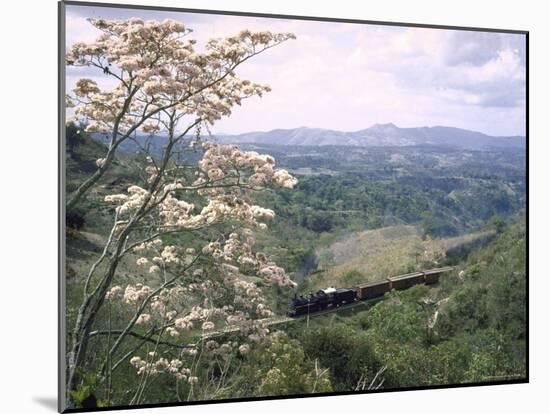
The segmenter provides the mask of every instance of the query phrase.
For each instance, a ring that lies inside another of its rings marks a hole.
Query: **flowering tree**
[[[231,107],[249,96],[259,95],[270,90],[268,86],[241,79],[236,76],[235,69],[249,59],[295,36],[291,33],[251,32],[245,29],[233,37],[211,39],[205,46],[203,54],[194,50],[196,41],[188,38],[191,31],[181,23],[171,20],[159,21],[143,21],[137,17],[126,21],[116,20],[90,19],[90,23],[104,33],[92,43],[75,43],[66,55],[66,65],[94,67],[117,81],[117,86],[110,90],[101,90],[94,80],[83,78],[78,81],[72,95],[66,95],[67,107],[75,107],[75,115],[85,118],[89,122],[88,131],[101,131],[110,135],[109,148],[104,158],[98,161],[98,170],[80,185],[68,198],[67,210],[72,209],[94,184],[101,178],[112,162],[117,148],[140,129],[146,132],[154,132],[166,127],[165,118],[172,117],[175,124],[185,118],[191,120],[181,132],[183,136],[202,121],[211,123],[231,113]]]
[[[139,130],[146,132],[164,132],[168,140],[161,157],[153,157],[142,147],[146,161],[143,179],[120,193],[107,195],[103,201],[113,205],[113,222],[105,246],[85,277],[82,302],[77,312],[68,355],[68,390],[76,390],[81,380],[80,372],[89,370],[88,345],[93,338],[107,338],[105,358],[97,369],[110,388],[110,377],[124,362],[133,364],[140,379],[129,404],[142,402],[148,382],[157,375],[166,374],[174,377],[176,398],[196,398],[199,390],[214,386],[220,388],[226,379],[227,361],[236,354],[246,355],[251,344],[264,338],[268,332],[262,320],[272,315],[268,302],[254,280],[285,286],[294,285],[282,269],[254,248],[254,234],[267,228],[265,221],[274,217],[273,211],[254,204],[253,193],[267,188],[280,187],[292,188],[297,182],[287,171],[276,168],[272,157],[232,146],[200,141],[200,133],[190,138],[190,132],[230,114],[232,107],[248,97],[268,92],[270,87],[238,78],[234,71],[237,66],[254,56],[290,38],[293,34],[254,33],[245,30],[233,37],[209,40],[203,53],[194,52],[194,41],[186,38],[190,32],[183,24],[169,20],[162,22],[134,19],[124,21],[90,20],[103,34],[92,44],[75,43],[67,55],[67,64],[93,66],[118,80],[114,90],[104,91],[91,79],[79,79],[72,95],[67,97],[68,104],[75,107],[75,115],[87,122],[89,131],[109,132],[110,140],[106,156],[98,159],[96,172],[86,179],[70,197],[66,208],[73,208],[111,166],[117,147]],[[122,259],[137,256],[136,263],[143,271],[143,283],[121,285],[118,269]],[[200,361],[207,355],[223,362],[217,385],[201,380]],[[225,325],[238,328],[241,340],[223,343],[205,339],[205,334]],[[183,233],[194,234],[191,245],[174,244],[174,236]],[[158,352],[165,348],[177,353],[169,360]],[[184,154],[203,154],[197,164]],[[97,326],[100,315],[108,319],[108,326]],[[177,340],[184,337],[199,338],[192,343]],[[137,340],[129,350],[127,342],[129,338]],[[118,316],[113,327],[112,308]]]

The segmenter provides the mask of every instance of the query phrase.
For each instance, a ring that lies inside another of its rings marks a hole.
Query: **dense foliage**
[[[525,203],[525,156],[516,150],[469,151],[435,147],[389,147],[373,148],[337,147],[275,147],[254,145],[273,154],[282,166],[292,171],[301,178],[296,191],[277,194],[273,201],[279,215],[317,233],[326,232],[353,225],[362,228],[373,228],[400,223],[420,223],[425,234],[437,237],[456,235],[480,226],[495,215],[508,217],[516,213]]]
[[[525,276],[525,219],[523,215],[522,158],[510,152],[476,153],[465,163],[458,162],[449,169],[433,169],[431,178],[421,172],[426,160],[415,166],[408,163],[409,174],[419,177],[416,181],[399,175],[392,178],[386,170],[386,157],[398,149],[379,149],[375,159],[356,157],[357,162],[333,167],[341,169],[335,174],[307,174],[292,168],[303,161],[280,148],[275,148],[282,165],[298,174],[299,183],[294,190],[282,189],[256,196],[257,200],[276,211],[278,218],[270,224],[271,232],[257,233],[257,245],[298,276],[303,272],[305,288],[309,272],[315,269],[314,246],[329,245],[338,234],[396,223],[415,223],[426,237],[461,233],[473,229],[490,229],[493,233],[448,249],[446,260],[458,267],[435,287],[417,286],[406,291],[390,293],[383,301],[368,309],[299,321],[281,328],[266,342],[253,346],[243,354],[216,354],[213,359],[201,359],[202,382],[217,385],[179,391],[194,399],[223,398],[404,387],[516,379],[525,377]],[[70,232],[69,257],[69,275],[77,275],[81,255],[96,249],[86,232],[100,233],[108,221],[105,209],[93,195],[67,217]],[[102,146],[84,132],[79,133],[68,152],[68,163],[76,171],[92,163]],[[115,182],[107,175],[97,197],[139,178],[139,169],[130,168],[140,157],[121,154],[113,163],[122,173]],[[169,377],[160,376],[151,382],[142,402],[170,401],[175,394]],[[120,367],[111,379],[124,388],[131,389],[136,386],[134,368],[129,364]],[[289,292],[275,287],[267,293],[272,309],[280,315],[286,311]],[[93,376],[84,376],[90,380],[79,391],[83,398],[92,393],[103,395]],[[341,281],[351,287],[368,276],[353,269]],[[193,245],[193,236],[166,235],[165,243]],[[492,175],[476,176],[476,169],[495,159]],[[135,265],[125,262],[121,267],[129,282],[134,282]],[[424,158],[442,157],[440,150],[423,148]],[[81,283],[77,277],[68,287],[68,293],[77,292]],[[113,321],[127,317],[121,308],[113,312]],[[439,216],[441,233],[432,231],[435,218]],[[445,157],[457,159],[459,155],[445,150]],[[410,149],[402,156],[413,157],[417,149]],[[110,403],[126,397],[114,393]],[[189,332],[181,341],[192,340],[194,332]],[[479,194],[497,194],[493,199]],[[121,349],[128,350],[137,339]],[[100,323],[108,323],[104,313]],[[77,182],[79,174],[70,177]],[[101,354],[105,345],[98,345]]]
[[[466,261],[460,263],[457,270],[443,278],[439,286],[435,288],[419,285],[405,291],[388,293],[386,298],[367,311],[336,317],[323,317],[313,321],[311,328],[295,333],[301,340],[309,358],[317,358],[330,369],[333,386],[337,389],[349,389],[359,382],[361,374],[372,380],[381,366],[385,367],[383,388],[414,387],[418,386],[521,379],[526,376],[526,299],[525,294],[526,272],[525,264],[526,246],[524,217],[520,217],[490,244],[470,254]]]

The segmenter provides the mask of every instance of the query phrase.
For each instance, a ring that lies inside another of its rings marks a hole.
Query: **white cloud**
[[[497,135],[524,134],[525,122],[524,104],[525,94],[525,54],[521,35],[400,27],[212,15],[200,15],[136,11],[141,17],[170,18],[180,19],[194,29],[193,36],[202,43],[209,38],[234,34],[245,27],[254,30],[293,31],[298,40],[287,42],[246,63],[238,71],[240,76],[272,85],[273,91],[262,98],[253,98],[234,110],[232,116],[219,122],[214,129],[218,131],[236,132],[305,126],[347,130],[355,130],[365,128],[376,122],[393,122],[400,126],[447,125],[473,129]],[[84,18],[91,8],[79,8],[78,13],[68,14],[67,39],[91,41],[95,36],[94,30]],[[132,12],[101,9],[102,17],[128,18]],[[80,74],[70,72],[71,84]],[[106,82],[104,77],[97,76],[98,83]]]
[[[66,42],[67,46],[69,46],[76,42],[93,42],[100,33],[100,31],[90,24],[86,19],[86,17],[81,16],[77,14],[67,11],[66,16]]]

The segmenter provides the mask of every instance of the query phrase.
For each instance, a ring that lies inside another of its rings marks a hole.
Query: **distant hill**
[[[221,142],[230,143],[247,143],[277,145],[331,145],[354,146],[405,146],[426,145],[443,146],[478,150],[496,148],[525,148],[525,137],[521,136],[500,137],[490,136],[479,132],[445,126],[407,128],[400,128],[391,123],[386,124],[375,124],[369,128],[353,132],[346,132],[315,128],[277,129],[266,132],[253,132],[236,135],[227,135],[219,137]]]
[[[326,146],[330,145],[363,147],[376,146],[380,147],[397,146],[439,146],[473,150],[485,150],[495,148],[509,148],[524,149],[526,144],[525,136],[506,136],[502,137],[490,136],[479,132],[444,126],[408,128],[401,128],[391,123],[386,124],[376,124],[368,128],[352,132],[346,132],[326,129],[301,127],[292,129],[279,129],[263,132],[252,132],[235,135],[222,134],[213,136],[216,140],[222,143],[275,145]],[[134,139],[143,147],[149,146],[152,155],[160,155],[167,142],[167,137],[161,134],[153,137],[146,135],[137,135]],[[137,148],[135,142],[128,140],[120,146],[121,152],[128,153],[135,152]],[[91,134],[94,138],[104,143],[108,141],[103,134]]]

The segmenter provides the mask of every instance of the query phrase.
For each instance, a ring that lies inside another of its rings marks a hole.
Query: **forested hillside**
[[[456,264],[456,270],[442,278],[438,286],[429,288],[421,284],[405,291],[390,293],[385,299],[366,311],[356,311],[312,318],[307,328],[303,323],[294,327],[293,334],[302,344],[306,357],[319,362],[330,369],[333,388],[343,390],[370,383],[378,371],[383,370],[378,380],[384,378],[381,388],[413,387],[417,386],[522,379],[526,374],[526,314],[525,221],[523,216],[519,216],[488,245],[470,253],[466,259]]]
[[[217,389],[205,388],[195,398],[222,398],[407,387],[525,378],[526,302],[524,188],[524,155],[510,150],[461,152],[438,148],[324,149],[267,147],[262,149],[276,157],[280,164],[299,177],[295,190],[281,189],[255,195],[257,201],[274,210],[277,217],[270,222],[269,231],[255,231],[256,244],[278,263],[282,263],[298,285],[296,291],[305,293],[329,286],[347,287],[401,273],[450,264],[456,267],[432,287],[421,285],[405,291],[393,292],[374,305],[296,321],[270,329],[268,342],[252,346],[246,356],[203,362],[208,375],[227,377]],[[95,191],[67,217],[68,321],[76,317],[72,310],[80,299],[83,277],[108,238],[109,209],[100,202],[107,193],[123,189],[142,174],[139,155],[120,154],[116,159],[114,173],[105,176]],[[67,164],[71,172],[66,188],[74,188],[105,148],[73,124],[67,128],[68,143]],[[129,254],[119,265],[118,284],[149,283],[136,263],[140,255]],[[269,287],[266,296],[276,315],[285,315],[292,291]],[[162,401],[170,397],[168,377],[152,382],[144,402]],[[126,362],[114,374],[113,380],[131,390],[136,379],[132,366]],[[190,236],[165,236],[167,242],[199,247],[202,242]],[[200,331],[193,329],[176,339],[182,346],[195,340]],[[116,315],[101,315],[101,324],[114,323],[125,314],[118,310]],[[93,377],[81,393],[100,392]],[[239,341],[228,334],[223,343],[230,347]],[[246,279],[261,286],[264,282],[249,274]],[[190,162],[201,156],[192,152]],[[124,400],[123,394],[110,398]]]

